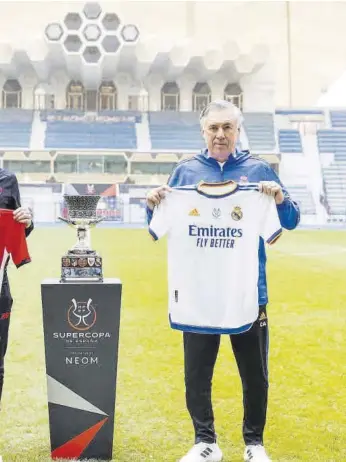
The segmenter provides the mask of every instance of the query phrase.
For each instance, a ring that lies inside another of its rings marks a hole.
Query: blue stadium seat
[[[334,161],[329,167],[323,167],[323,174],[327,199],[331,215],[346,215],[346,130],[331,129],[329,130],[319,130],[317,133],[318,145],[320,153],[334,153]],[[342,118],[339,114],[343,111],[334,111],[334,117],[336,113],[338,113],[337,118],[339,117],[339,128],[341,123]]]
[[[320,153],[329,153],[346,152],[346,131],[333,129],[329,129],[327,130],[318,130],[317,133],[318,146]]]
[[[49,113],[41,113],[41,120],[47,121],[47,126],[45,142],[45,147],[51,149],[65,148],[88,149],[137,149],[136,129],[135,122],[131,121],[110,122],[104,121],[79,121],[51,120],[52,117],[62,116],[83,116],[84,113],[76,111],[57,111]],[[131,111],[119,111],[115,112],[111,111],[105,111],[98,114],[105,117],[140,117]]]
[[[301,138],[300,134],[298,130],[290,129],[280,129],[279,132],[279,144],[280,152],[285,153],[302,153],[302,147]]]
[[[201,135],[198,112],[179,112],[168,111],[164,112],[149,112],[149,125],[152,147],[154,149],[171,150],[200,150],[204,148],[204,142]]]
[[[330,111],[330,116],[331,124],[333,128],[341,128],[341,127],[345,128],[346,126],[346,111],[334,110],[336,111]]]
[[[318,146],[320,153],[335,153],[335,162],[342,161],[346,161],[346,131],[342,130],[320,130],[317,132]]]
[[[29,148],[32,129],[33,112],[32,110],[12,109],[0,109],[0,149],[9,148]]]
[[[250,151],[274,151],[276,146],[274,126],[274,121],[273,114],[269,113],[244,113],[244,126],[247,136],[249,144]]]

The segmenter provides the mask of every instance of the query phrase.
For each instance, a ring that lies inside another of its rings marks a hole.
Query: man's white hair
[[[239,129],[243,122],[243,117],[242,113],[238,107],[231,102],[226,100],[215,100],[210,102],[207,106],[203,108],[200,114],[200,123],[202,128],[203,128],[205,120],[211,111],[218,111],[227,110],[232,113],[232,117],[236,122]]]

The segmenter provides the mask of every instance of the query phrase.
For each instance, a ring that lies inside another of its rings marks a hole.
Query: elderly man
[[[150,224],[154,207],[159,204],[171,187],[196,184],[202,180],[209,182],[222,182],[228,180],[259,183],[261,192],[273,196],[276,202],[278,215],[283,228],[292,230],[298,225],[300,217],[299,207],[292,200],[272,168],[262,159],[252,157],[248,151],[237,152],[236,146],[240,130],[242,115],[238,108],[228,101],[213,101],[202,112],[200,118],[202,132],[207,148],[204,152],[178,164],[169,179],[168,184],[152,190],[147,197],[147,216]],[[229,335],[242,382],[244,411],[243,426],[243,436],[245,444],[244,460],[254,462],[266,462],[270,460],[263,446],[263,436],[266,418],[268,391],[268,324],[266,306],[268,302],[266,278],[266,258],[264,242],[261,237],[259,248],[259,279],[258,283],[259,299],[258,319],[247,332]],[[217,462],[222,460],[222,453],[217,443],[211,399],[212,377],[220,343],[220,335],[185,331],[183,335],[185,371],[186,401],[195,431],[195,444],[180,462]]]
[[[25,224],[25,233],[27,237],[33,229],[33,225],[31,212],[27,208],[21,207],[19,189],[16,176],[4,169],[0,169],[0,209],[13,210],[13,219],[18,222]],[[6,268],[9,260],[1,253],[0,260],[0,289],[1,293],[0,298],[0,402],[2,393],[4,377],[4,360],[7,348],[11,309],[13,302],[8,281]],[[4,261],[1,260],[5,257]]]

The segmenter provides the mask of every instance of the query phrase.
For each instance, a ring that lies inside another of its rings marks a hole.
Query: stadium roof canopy
[[[61,70],[73,79],[82,81],[86,85],[95,86],[103,80],[112,80],[116,74],[129,75],[149,85],[156,85],[164,81],[175,80],[183,77],[188,82],[207,80],[218,76],[222,79],[237,81],[243,76],[255,72],[267,61],[269,51],[266,45],[258,44],[250,49],[244,49],[242,42],[230,41],[214,44],[197,37],[177,42],[155,34],[144,36],[137,25],[123,22],[121,16],[114,11],[111,3],[104,9],[97,2],[85,3],[71,3],[76,8],[58,18],[53,22],[48,22],[35,40],[22,42],[22,49],[18,50],[9,43],[0,43],[0,66],[4,74],[15,75],[18,69],[25,69],[25,73],[31,72],[39,82],[47,81],[52,71]]]

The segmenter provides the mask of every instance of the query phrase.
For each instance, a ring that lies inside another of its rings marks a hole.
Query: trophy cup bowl
[[[98,224],[103,218],[97,218],[97,206],[101,196],[97,195],[64,195],[64,199],[68,210],[68,218],[59,217],[59,219],[77,230],[77,243],[62,258],[61,279],[65,282],[79,280],[90,280],[94,281],[97,280],[102,281],[103,277],[102,272],[102,259],[95,251],[91,249],[90,236],[90,229]]]

